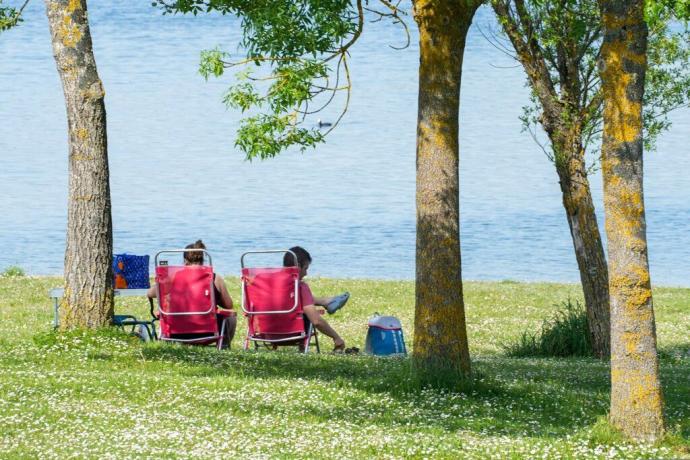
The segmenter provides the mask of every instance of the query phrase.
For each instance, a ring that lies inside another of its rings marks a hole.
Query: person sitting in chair
[[[345,342],[329,324],[319,313],[315,306],[324,306],[329,314],[333,314],[339,309],[343,307],[349,298],[349,293],[347,292],[335,297],[314,297],[308,284],[302,280],[306,275],[312,260],[310,254],[303,248],[298,245],[289,249],[290,252],[286,252],[284,256],[283,263],[283,267],[292,267],[297,266],[300,268],[299,281],[299,295],[301,299],[304,313],[305,329],[309,329],[309,322],[319,331],[334,340],[334,352],[341,353],[345,351]]]
[[[218,324],[218,330],[221,331],[223,321],[227,320],[225,332],[225,336],[223,339],[223,348],[229,348],[231,342],[235,333],[237,321],[236,315],[233,309],[233,302],[222,277],[213,272],[214,297],[218,308],[216,316]],[[193,251],[200,249],[204,250],[207,249],[201,239],[195,242],[186,246],[185,249],[192,249],[192,251],[185,251],[183,256],[185,265],[203,265],[204,253],[201,251]],[[147,291],[147,296],[152,299],[157,298],[157,287],[155,283]],[[189,339],[196,338],[194,334],[183,334],[190,337],[175,337],[181,339]]]

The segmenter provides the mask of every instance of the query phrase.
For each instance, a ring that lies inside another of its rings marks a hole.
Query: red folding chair
[[[158,309],[160,321],[160,340],[191,344],[216,344],[217,348],[221,349],[226,327],[226,319],[222,320],[222,325],[219,331],[214,290],[213,269],[210,254],[202,249],[186,249],[182,250],[168,250],[157,253],[155,257]],[[162,255],[170,256],[176,254],[180,255],[187,251],[194,251],[203,252],[209,265],[170,265],[168,259],[162,259]]]
[[[290,251],[279,250],[245,252],[241,257],[242,308],[248,324],[244,347],[245,351],[253,341],[257,349],[262,342],[273,347],[291,345],[296,345],[307,354],[313,339],[316,352],[320,352],[316,331],[311,323],[305,328],[304,315],[299,286],[299,267],[245,267],[245,255],[254,254],[291,253],[296,261],[296,255]]]

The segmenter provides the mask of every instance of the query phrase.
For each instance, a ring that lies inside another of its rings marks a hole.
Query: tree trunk
[[[64,272],[65,282],[65,294],[61,303],[60,322],[63,329],[82,327],[94,328],[107,325],[113,313],[112,260],[112,225],[106,131],[106,118],[103,87],[97,73],[88,23],[86,0],[45,0],[51,35],[54,55],[63,87],[67,113],[69,137],[69,182],[68,217]]]
[[[642,104],[646,66],[647,29],[644,19],[644,0],[616,1],[600,0],[602,14],[604,39],[601,54],[601,71],[604,100],[604,126],[602,150],[602,167],[604,183],[604,199],[608,244],[609,280],[611,300],[611,400],[610,421],[632,439],[656,440],[664,433],[663,406],[656,343],[655,325],[647,250],[643,184]]]
[[[420,30],[420,55],[416,175],[417,234],[416,251],[416,290],[414,356],[416,365],[427,370],[453,371],[468,375],[471,371],[462,290],[459,227],[459,175],[458,129],[461,74],[466,34],[477,6],[464,1],[435,1],[419,0],[414,3],[414,16]]]
[[[559,176],[564,206],[573,242],[584,294],[590,339],[596,356],[606,359],[610,356],[610,315],[607,267],[586,171],[581,126],[585,123],[583,105],[587,103],[578,69],[580,59],[577,55],[578,43],[572,42],[577,33],[567,34],[560,44],[560,57],[562,65],[553,70],[558,72],[558,88],[553,84],[554,77],[544,56],[539,36],[531,32],[539,28],[544,19],[532,14],[523,2],[507,0],[493,0],[491,4],[505,33],[509,38],[526,73],[531,87],[541,106],[540,123],[548,135],[551,142],[556,169]]]
[[[597,221],[585,164],[585,153],[581,143],[581,136],[577,135],[556,149],[560,151],[556,155],[556,168],[559,176],[562,196],[579,270],[584,295],[590,338],[595,356],[605,360],[610,358],[610,318],[608,272],[600,233]],[[552,145],[557,145],[552,139]]]

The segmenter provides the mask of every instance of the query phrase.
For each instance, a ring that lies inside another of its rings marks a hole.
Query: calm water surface
[[[203,238],[212,252],[216,266],[222,273],[238,273],[240,255],[244,250],[304,245],[314,256],[312,275],[411,279],[414,275],[415,213],[415,136],[418,56],[415,36],[407,50],[395,51],[386,45],[400,45],[405,39],[395,26],[370,23],[352,53],[353,95],[348,115],[322,146],[304,153],[290,152],[272,161],[248,163],[233,145],[239,114],[226,110],[220,101],[229,79],[206,81],[197,74],[199,51],[219,46],[236,51],[239,25],[235,19],[216,17],[164,17],[147,2],[91,1],[90,19],[98,68],[106,89],[115,251],[148,254]],[[522,133],[518,117],[528,97],[522,70],[481,35],[495,26],[489,10],[482,8],[470,32],[463,70],[461,120],[461,217],[463,272],[466,279],[497,279],[578,281],[577,269],[554,168],[528,134]],[[0,269],[17,264],[32,274],[56,274],[62,271],[66,220],[67,161],[66,120],[62,93],[52,56],[43,2],[33,1],[27,9],[25,24],[0,36]],[[646,154],[645,184],[652,279],[657,284],[690,286],[690,174],[690,113],[676,112],[674,127],[659,140],[658,151]],[[600,175],[591,177],[600,222],[603,217]],[[336,116],[334,111],[322,115],[327,120]]]

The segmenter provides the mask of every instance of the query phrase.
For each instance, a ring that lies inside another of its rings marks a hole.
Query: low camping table
[[[54,316],[53,325],[56,329],[59,324],[59,301],[64,295],[64,288],[54,288],[49,291],[49,296],[53,299],[54,305]],[[114,289],[114,297],[146,297],[148,289]]]

